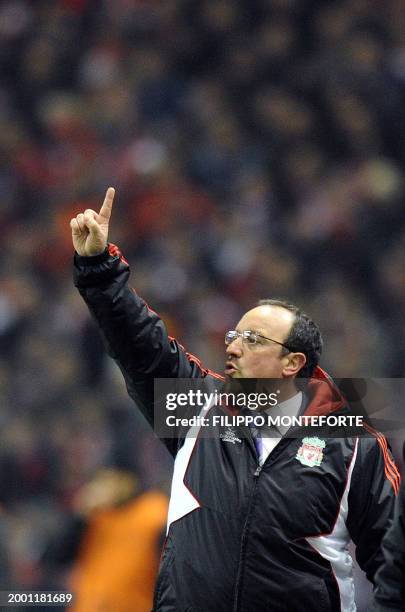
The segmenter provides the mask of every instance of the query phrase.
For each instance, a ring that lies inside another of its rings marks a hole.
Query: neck
[[[255,390],[257,393],[276,394],[278,399],[277,403],[279,404],[288,400],[297,395],[299,391],[295,382],[295,379],[257,379]],[[266,407],[262,408],[266,410]]]
[[[295,382],[295,379],[291,379],[285,380],[285,378],[280,386],[279,403],[281,403],[290,399],[296,395],[299,391]]]

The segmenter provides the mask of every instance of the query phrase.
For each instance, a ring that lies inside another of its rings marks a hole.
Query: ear
[[[287,355],[283,358],[283,376],[288,377],[296,377],[299,371],[303,368],[307,361],[305,354],[298,352],[296,353],[291,353]]]

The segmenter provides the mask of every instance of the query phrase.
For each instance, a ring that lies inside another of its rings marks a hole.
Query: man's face
[[[256,344],[251,346],[244,342],[238,336],[226,349],[227,358],[225,374],[233,378],[281,378],[285,377],[286,353],[282,346],[271,341],[259,337]],[[252,309],[245,314],[239,322],[236,328],[237,332],[253,331],[279,342],[284,343],[290,331],[295,319],[295,315],[286,309],[279,306],[263,305]]]

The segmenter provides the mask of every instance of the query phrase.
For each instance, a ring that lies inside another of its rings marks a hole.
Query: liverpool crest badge
[[[325,448],[326,442],[322,440],[315,436],[316,437],[306,437],[302,440],[302,444],[298,450],[295,458],[299,461],[304,465],[310,467],[320,466],[323,459],[323,449]]]

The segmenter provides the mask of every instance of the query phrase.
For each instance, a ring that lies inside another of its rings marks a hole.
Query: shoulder
[[[368,474],[383,475],[386,480],[391,484],[396,495],[398,494],[400,485],[401,477],[390,449],[387,439],[382,433],[367,425],[365,428],[366,431],[364,436],[359,437],[358,450],[358,464],[364,475]]]

